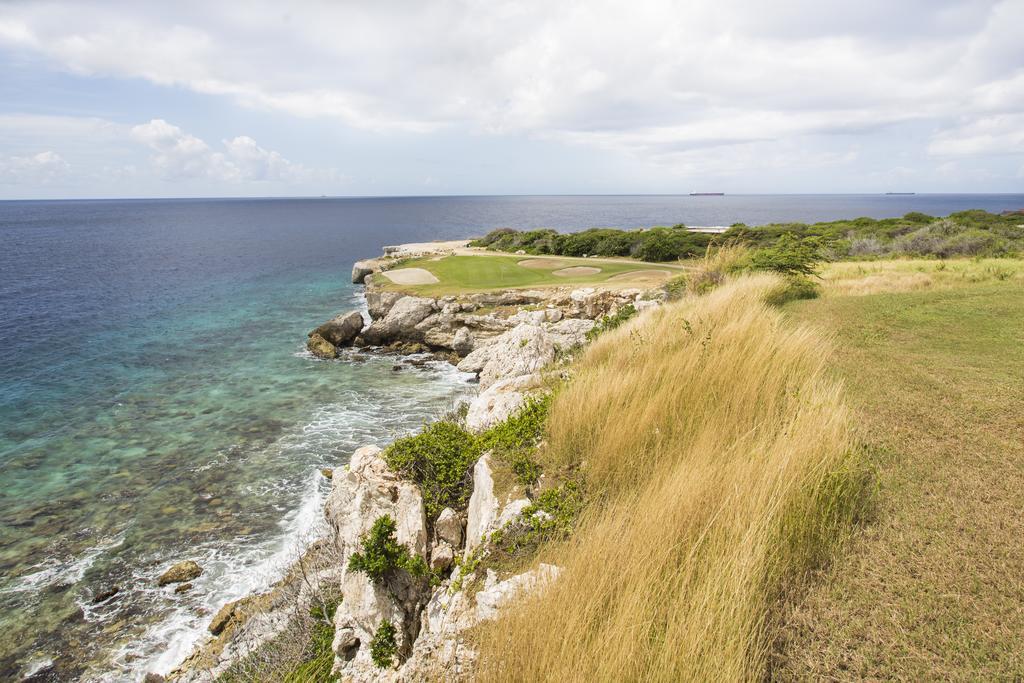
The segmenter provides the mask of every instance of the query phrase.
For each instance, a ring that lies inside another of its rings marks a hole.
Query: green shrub
[[[395,536],[396,526],[395,521],[387,514],[376,519],[371,530],[361,538],[362,551],[354,553],[350,556],[348,567],[349,571],[358,571],[366,573],[374,583],[382,581],[389,572],[403,570],[415,577],[421,578],[429,575],[429,570],[424,559],[409,552],[407,548],[398,543]]]
[[[789,276],[776,288],[769,292],[764,301],[770,305],[780,306],[790,301],[817,298],[820,294],[820,287],[809,278],[801,276]]]
[[[493,533],[490,539],[495,549],[511,557],[521,557],[534,551],[544,542],[568,538],[575,527],[584,503],[583,493],[579,485],[574,481],[568,481],[557,488],[549,489],[541,493],[530,506],[524,509],[518,520]]]
[[[551,399],[551,394],[540,396],[533,396],[528,398],[522,407],[505,420],[491,427],[480,435],[480,451],[490,450],[497,451],[513,451],[534,446],[543,434]]]
[[[663,287],[669,300],[677,300],[683,297],[688,292],[688,278],[686,274],[682,274],[673,277],[666,282]]]
[[[820,242],[812,238],[806,238],[802,239],[791,233],[787,233],[780,236],[772,247],[764,248],[754,252],[750,258],[750,265],[755,270],[763,270],[775,272],[790,276],[800,275],[808,276],[817,274],[817,264],[821,261],[820,248]]]
[[[509,456],[509,463],[518,483],[525,487],[530,487],[535,485],[542,473],[542,469],[539,464],[534,461],[526,451],[519,451]]]
[[[590,342],[603,332],[615,329],[636,315],[637,311],[633,304],[627,304],[624,306],[620,307],[616,313],[612,315],[606,315],[592,328],[587,332],[586,337]]]
[[[390,668],[397,653],[396,632],[395,626],[389,621],[385,619],[381,622],[370,643],[370,652],[372,660],[377,667],[383,669]]]
[[[417,484],[422,491],[428,520],[431,524],[445,507],[463,509],[468,502],[472,487],[471,469],[482,452],[479,439],[451,420],[442,420],[426,426],[420,434],[399,439],[385,450],[382,457],[393,471]]]

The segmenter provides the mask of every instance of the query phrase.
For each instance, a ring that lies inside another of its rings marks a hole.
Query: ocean
[[[480,235],[496,227],[534,228],[637,227],[661,224],[717,225],[894,216],[917,210],[938,216],[975,207],[995,211],[1024,208],[1024,195],[919,195],[751,196],[589,196],[46,201],[0,201],[0,560],[0,679],[130,681],[172,668],[202,636],[211,614],[225,602],[271,583],[322,529],[322,502],[330,486],[319,468],[342,466],[355,448],[368,443],[384,444],[444,412],[473,390],[472,379],[440,361],[417,367],[396,358],[353,352],[338,361],[316,361],[303,350],[306,331],[337,313],[364,305],[359,288],[348,283],[352,261],[379,254],[385,244]],[[172,561],[195,558],[206,570],[187,594],[155,587],[155,579]],[[93,604],[95,595],[116,586],[120,591],[105,603]]]

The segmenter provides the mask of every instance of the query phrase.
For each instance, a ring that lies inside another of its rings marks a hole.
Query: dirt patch
[[[574,262],[566,259],[550,258],[532,258],[519,261],[517,264],[518,266],[534,270],[552,270],[564,268],[572,266]]]
[[[426,270],[421,268],[402,268],[382,272],[382,275],[395,284],[406,285],[422,285],[439,283],[439,281],[433,274]]]
[[[657,269],[645,269],[616,274],[608,279],[609,282],[618,281],[627,281],[646,284],[663,282],[673,275],[672,271]]]
[[[596,267],[580,266],[574,266],[553,271],[553,275],[564,277],[578,277],[582,276],[595,275],[601,272],[601,269]]]

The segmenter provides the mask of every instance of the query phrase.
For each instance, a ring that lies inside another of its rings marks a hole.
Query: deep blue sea
[[[55,201],[0,201],[0,680],[16,679],[38,669],[37,680],[138,680],[145,671],[167,672],[203,634],[211,613],[226,601],[268,584],[317,532],[327,486],[318,469],[342,465],[354,447],[384,443],[448,409],[473,389],[468,378],[442,362],[395,371],[396,359],[354,353],[338,361],[316,361],[303,351],[306,331],[338,312],[363,305],[359,289],[347,283],[353,260],[378,254],[384,244],[475,236],[496,227],[577,229],[596,226],[711,225],[897,216],[913,210],[938,215],[977,207],[994,211],[1024,208],[1024,195],[815,196],[618,196]],[[188,594],[155,587],[154,579],[170,562],[196,558],[206,569]],[[108,602],[93,606],[93,595],[115,585],[121,591]]]

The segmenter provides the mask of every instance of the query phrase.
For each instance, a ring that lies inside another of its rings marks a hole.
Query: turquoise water
[[[500,226],[578,228],[597,225],[626,227],[683,222],[694,225],[895,215],[916,209],[938,215],[968,208],[1007,209],[1024,207],[1024,195],[902,197],[558,197],[0,202],[0,649],[0,680],[16,680],[35,670],[34,680],[138,680],[145,671],[167,672],[202,637],[211,614],[225,602],[270,584],[318,531],[328,485],[318,471],[343,464],[356,446],[385,443],[448,409],[474,389],[468,378],[442,362],[419,368],[393,358],[354,352],[337,361],[316,361],[303,351],[306,331],[338,312],[362,305],[361,292],[347,282],[352,261],[378,253],[384,244],[462,237]],[[194,558],[206,568],[191,593],[156,588],[154,579],[170,562]],[[121,591],[97,606],[92,597],[116,585]]]
[[[13,652],[19,668],[53,658],[64,675],[126,675],[166,669],[185,653],[219,604],[270,582],[316,530],[327,485],[318,469],[343,464],[355,446],[385,442],[448,408],[469,385],[446,363],[394,371],[395,359],[353,353],[339,362],[318,362],[303,351],[303,331],[332,311],[360,306],[360,295],[334,275],[320,280],[280,281],[238,289],[230,310],[214,305],[187,307],[135,327],[130,338],[77,339],[83,346],[120,354],[117,367],[85,396],[30,413],[6,439],[2,508],[14,510],[2,532],[0,558],[6,578],[2,591],[4,652]],[[207,569],[190,593],[179,595],[154,586],[153,580],[171,560],[194,558]],[[91,606],[92,595],[116,584],[122,593],[100,606]]]

